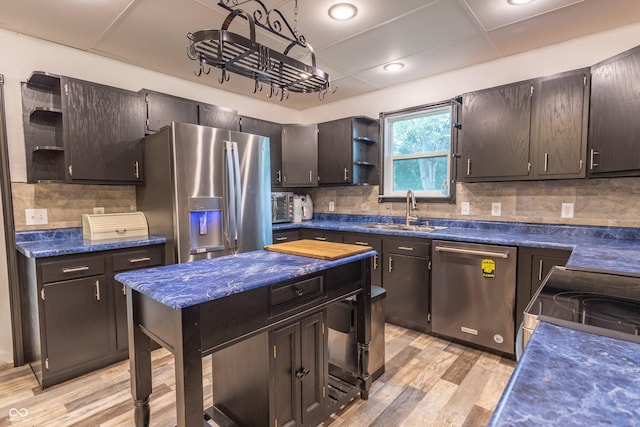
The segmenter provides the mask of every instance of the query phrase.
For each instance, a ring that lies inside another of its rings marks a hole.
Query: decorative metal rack
[[[289,92],[302,93],[318,92],[321,101],[328,91],[332,90],[329,75],[316,67],[316,58],[312,47],[297,30],[297,0],[295,9],[296,25],[294,30],[278,9],[268,10],[260,0],[220,0],[218,5],[230,11],[219,30],[208,29],[186,34],[190,42],[187,55],[190,59],[198,61],[199,68],[195,75],[209,74],[212,66],[222,71],[218,80],[221,84],[229,80],[229,72],[254,79],[254,93],[262,90],[263,84],[268,86],[267,98],[276,97],[282,100],[288,98]],[[256,26],[286,40],[290,43],[282,53],[256,42]],[[229,31],[229,26],[236,17],[244,18],[249,23],[249,38]],[[289,56],[290,51],[296,46],[306,49],[310,52],[311,66]],[[249,3],[257,3],[255,10],[250,14],[237,7]]]

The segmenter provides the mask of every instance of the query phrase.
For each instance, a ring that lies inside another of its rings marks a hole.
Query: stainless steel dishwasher
[[[514,315],[515,301],[517,248],[512,247],[441,241],[433,241],[432,290],[432,332],[508,353],[514,355],[515,325]]]

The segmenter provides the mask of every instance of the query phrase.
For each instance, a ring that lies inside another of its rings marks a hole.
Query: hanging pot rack
[[[260,0],[220,0],[218,5],[230,11],[219,30],[209,29],[188,33],[187,37],[190,42],[187,53],[189,58],[199,62],[197,76],[210,73],[212,67],[221,69],[219,82],[223,83],[229,80],[229,72],[252,79],[254,83],[253,93],[261,91],[264,83],[268,88],[267,97],[277,97],[282,101],[288,97],[289,92],[300,93],[318,93],[321,101],[328,91],[332,91],[329,75],[316,67],[316,58],[312,47],[297,30],[297,0],[295,10],[295,25],[293,29],[277,9],[268,10]],[[288,41],[288,45],[283,52],[276,51],[256,41],[256,26],[261,28]],[[238,16],[249,23],[249,38],[229,31],[229,26]],[[295,46],[307,49],[310,54],[311,65],[306,64],[288,55]],[[237,7],[247,3],[257,3],[252,15]]]

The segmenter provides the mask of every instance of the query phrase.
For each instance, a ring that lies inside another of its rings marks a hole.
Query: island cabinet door
[[[44,309],[46,344],[44,369],[51,373],[55,373],[70,369],[74,369],[83,364],[98,359],[107,355],[109,351],[109,342],[106,338],[109,332],[109,323],[108,308],[106,296],[106,277],[102,275],[48,284],[44,286],[41,297]]]
[[[297,368],[300,364],[300,324],[296,323],[276,330],[271,335],[271,345],[273,349],[272,366],[270,370],[272,375],[271,388],[271,403],[272,413],[270,426],[288,427],[300,424],[300,407],[297,403],[300,398],[300,382],[296,377]]]
[[[327,337],[325,333],[326,311],[309,316],[295,323],[276,330],[271,333],[271,347],[273,348],[271,372],[271,426],[281,426],[315,425],[322,420],[325,412],[326,402],[325,398],[328,378]]]

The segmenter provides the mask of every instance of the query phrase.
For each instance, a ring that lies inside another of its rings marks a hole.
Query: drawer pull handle
[[[64,268],[62,269],[62,273],[70,273],[84,271],[89,270],[89,267],[87,266],[80,266],[78,267]]]
[[[366,246],[371,246],[367,243],[369,242],[355,241],[357,242],[353,242],[357,245]]]
[[[96,300],[99,301],[100,301],[101,297],[100,292],[100,283],[97,279],[95,282],[96,294]]]
[[[315,239],[316,240],[322,241],[326,241],[328,239],[325,237],[316,236]]]
[[[373,258],[373,270],[377,270],[378,268],[378,256],[376,253]]]
[[[284,241],[288,240],[288,237],[278,237],[277,236],[276,241]]]
[[[125,297],[126,295],[126,289],[125,285],[122,285],[122,293]]]
[[[412,251],[415,249],[411,247],[399,246],[398,249],[401,250]]]
[[[300,288],[295,288],[294,291],[297,296],[303,296],[304,293],[303,290],[299,289]]]
[[[146,262],[151,260],[151,258],[149,257],[142,257],[140,258],[135,258],[129,259],[129,263],[133,263]]]
[[[115,229],[116,233],[117,233],[121,234],[126,233],[127,229],[125,228],[121,230],[119,229]]]

